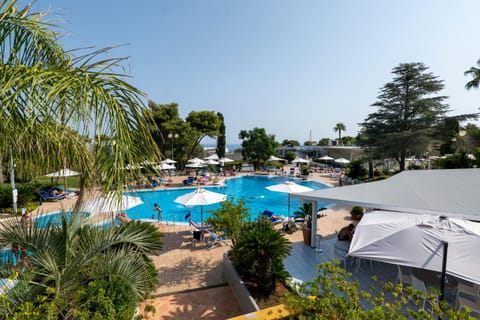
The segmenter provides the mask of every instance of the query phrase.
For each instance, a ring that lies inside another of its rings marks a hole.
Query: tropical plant
[[[313,206],[311,202],[306,202],[299,206],[298,211],[294,212],[294,216],[303,218],[305,226],[307,229],[311,229],[312,227]]]
[[[35,221],[27,225],[20,225],[15,221],[3,221],[0,228],[0,247],[12,244],[21,249],[14,265],[6,266],[1,271],[0,277],[18,280],[18,285],[6,293],[7,308],[0,308],[0,318],[7,318],[29,306],[37,310],[49,309],[56,316],[50,319],[71,319],[76,314],[93,315],[101,309],[86,309],[85,303],[94,304],[93,294],[105,292],[103,302],[98,302],[105,307],[105,314],[111,314],[111,303],[115,314],[114,319],[131,319],[133,312],[132,307],[156,287],[156,272],[148,255],[155,254],[162,248],[161,235],[152,224],[133,222],[105,228],[87,225],[85,216],[78,214],[68,215],[62,212],[60,218],[60,224],[50,221],[44,226]],[[128,296],[127,304],[112,304],[118,296]]]
[[[287,292],[283,300],[289,309],[291,314],[296,316],[296,319],[306,319],[327,320],[332,319],[347,320],[376,319],[423,319],[427,320],[444,319],[473,319],[468,312],[455,309],[446,302],[439,302],[436,292],[425,294],[411,287],[404,286],[403,284],[381,283],[377,281],[377,285],[370,286],[369,290],[361,290],[358,281],[352,280],[351,275],[342,268],[338,267],[338,261],[334,263],[322,263],[318,265],[317,276],[314,280],[295,285],[290,292]],[[430,307],[421,307],[425,305]]]
[[[358,221],[363,217],[364,211],[363,207],[359,206],[353,206],[350,211],[350,213],[352,220],[357,221]]]
[[[260,290],[264,295],[268,296],[274,287],[276,281],[286,278],[286,272],[284,268],[283,261],[291,251],[291,246],[289,241],[277,230],[273,226],[270,220],[264,216],[260,216],[255,222],[245,225],[240,235],[236,244],[233,248],[231,254],[232,261],[235,267],[242,275],[246,276],[250,275],[257,284]]]
[[[336,132],[338,132],[338,144],[341,145],[342,143],[342,139],[341,135],[342,131],[346,131],[346,126],[342,123],[337,123],[333,129]]]
[[[55,31],[56,26],[44,20],[46,12],[31,12],[33,5],[18,8],[16,0],[0,0],[0,77],[2,81],[0,92],[0,134],[2,138],[0,145],[0,159],[5,157],[12,149],[17,171],[37,175],[67,167],[82,172],[81,188],[101,178],[104,192],[110,189],[117,183],[123,183],[126,177],[133,177],[134,172],[124,169],[126,163],[135,163],[160,156],[148,129],[152,121],[143,115],[144,104],[142,100],[144,94],[124,80],[125,75],[118,71],[125,58],[103,58],[112,48],[103,49],[77,56],[72,55],[81,51],[64,50],[59,41],[61,35]],[[108,141],[101,138],[108,137]]]
[[[210,211],[210,217],[205,221],[213,226],[215,230],[223,232],[226,237],[232,241],[232,245],[235,246],[236,242],[240,235],[243,226],[250,216],[250,209],[245,206],[245,202],[242,198],[236,201],[231,196],[228,200],[221,202],[221,206],[219,209]]]
[[[301,176],[302,175],[306,176],[309,175],[311,173],[311,169],[308,165],[304,165],[300,167]]]

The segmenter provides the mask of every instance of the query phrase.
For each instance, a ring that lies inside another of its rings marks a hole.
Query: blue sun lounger
[[[275,216],[273,212],[268,210],[263,210],[265,211],[261,214],[268,217],[273,224],[276,224],[282,222],[285,218],[286,217],[280,216]]]
[[[42,201],[57,201],[65,198],[65,196],[63,195],[51,195],[46,191],[42,189],[40,190],[39,190],[38,194],[40,197]]]

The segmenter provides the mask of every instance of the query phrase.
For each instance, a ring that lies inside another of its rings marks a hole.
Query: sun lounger
[[[286,217],[280,216],[275,216],[273,212],[268,210],[263,210],[265,211],[261,214],[268,217],[273,224],[281,223],[285,218]]]
[[[42,189],[38,192],[38,194],[42,201],[57,201],[65,198],[65,196],[63,194],[59,195],[51,195],[46,191]]]
[[[212,226],[204,223],[198,223],[191,219],[189,219],[189,224],[197,230],[207,230],[212,228]]]

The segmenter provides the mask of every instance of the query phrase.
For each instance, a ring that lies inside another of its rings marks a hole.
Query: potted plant
[[[350,213],[352,220],[356,221],[360,221],[363,216],[364,212],[364,210],[362,207],[358,206],[354,206],[350,211]]]
[[[310,174],[311,170],[309,166],[308,166],[305,165],[300,167],[300,174],[302,177],[303,178],[308,178],[309,174]]]
[[[303,234],[304,242],[305,244],[310,245],[311,244],[311,240],[312,230],[311,232],[312,224],[313,204],[309,202],[305,203],[303,203],[303,205],[299,207],[299,210],[294,213],[295,217],[300,217],[304,219],[304,222],[302,230]]]

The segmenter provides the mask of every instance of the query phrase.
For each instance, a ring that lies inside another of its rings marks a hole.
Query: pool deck
[[[156,314],[149,314],[148,319],[225,319],[242,314],[240,307],[236,303],[230,288],[223,279],[222,270],[223,254],[231,248],[227,243],[210,249],[203,243],[192,243],[193,236],[191,227],[184,224],[160,224],[153,222],[162,234],[163,249],[159,255],[151,257],[158,272],[159,285],[151,298],[142,303],[140,307],[141,311],[148,303],[156,308]],[[325,211],[326,215],[319,219],[317,233],[325,237],[330,236],[343,226],[349,224],[349,215],[346,208],[335,208]],[[317,257],[318,253],[313,249],[303,244],[302,232],[298,231],[290,235],[284,234],[293,244],[292,257],[299,252],[302,256]],[[68,210],[74,207],[77,197],[54,202],[45,202],[32,214],[43,214],[51,212],[57,212],[62,209]],[[312,273],[315,265],[303,264],[286,268],[296,278],[300,279],[303,273]],[[334,186],[338,184],[338,180],[325,173],[314,173],[311,178]],[[173,176],[174,183],[178,183],[185,179],[185,176]],[[98,216],[98,219],[109,219],[110,215]],[[154,190],[160,190],[170,188],[163,186]],[[93,197],[99,193],[91,193],[88,197]],[[291,261],[302,261],[296,258]],[[286,264],[290,264],[287,259]]]

